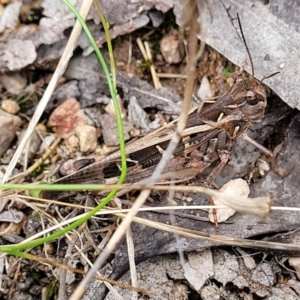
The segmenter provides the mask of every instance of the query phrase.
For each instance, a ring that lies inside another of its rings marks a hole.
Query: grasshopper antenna
[[[263,83],[264,80],[274,76],[278,74],[280,74],[280,72],[276,72],[272,74],[264,77],[262,79],[260,82]]]
[[[251,66],[252,77],[254,77],[254,67],[251,55],[245,38],[242,28],[238,12],[237,14],[237,18],[241,34],[243,42],[244,42],[245,47],[248,54]]]

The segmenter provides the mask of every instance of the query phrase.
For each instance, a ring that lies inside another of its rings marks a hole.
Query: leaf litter
[[[183,237],[176,238],[171,234],[134,224],[132,228],[135,250],[136,261],[141,262],[138,266],[138,286],[156,291],[164,299],[168,299],[170,293],[179,299],[187,299],[188,295],[208,299],[213,291],[216,298],[234,296],[243,298],[255,295],[270,298],[288,294],[291,300],[299,296],[299,284],[293,267],[298,268],[292,259],[286,269],[275,262],[276,253],[268,253],[267,257],[253,250],[244,251],[242,256],[253,256],[256,266],[250,269],[240,256],[233,248],[219,246],[213,250],[199,251],[215,244],[199,240],[189,240]],[[31,84],[39,81],[51,74],[67,38],[65,31],[74,24],[74,19],[60,1],[46,1],[39,1],[44,14],[37,26],[19,26],[19,16],[22,6],[17,2],[6,5],[1,20],[2,41],[0,45],[0,51],[7,54],[0,58],[0,69],[13,85],[11,89],[1,78],[1,106],[5,110],[5,101],[12,101],[20,107],[20,113],[17,109],[0,112],[12,119],[1,128],[8,127],[12,129],[10,137],[7,130],[1,141],[2,153],[1,162],[8,161],[14,151],[16,137],[26,126],[36,103],[30,99],[25,103],[18,104],[18,99],[12,92],[19,94]],[[54,153],[42,163],[39,171],[26,177],[25,182],[47,181],[57,173],[58,166],[67,159],[79,158],[83,155],[93,156],[94,152],[102,153],[103,141],[106,147],[118,145],[117,135],[113,142],[106,140],[115,134],[114,118],[104,111],[110,99],[102,73],[93,54],[85,57],[78,53],[73,58],[48,107],[40,122],[47,125],[48,134],[42,136],[44,144],[47,137],[51,137],[53,128],[62,130],[65,139]],[[229,162],[216,182],[221,186],[231,178],[243,178],[250,182],[251,195],[256,196],[272,192],[276,205],[297,206],[297,202],[293,196],[298,192],[297,180],[298,176],[299,147],[299,113],[288,109],[274,94],[270,93],[268,112],[262,126],[250,132],[251,136],[272,150],[279,143],[283,143],[282,149],[277,156],[276,164],[285,171],[286,177],[281,178],[271,169],[262,174],[253,171],[260,156],[259,151],[240,140]],[[148,40],[153,49],[157,48],[156,41],[168,35],[171,28],[164,24],[153,33],[145,28],[124,37],[117,37],[114,43],[118,71],[117,80],[124,107],[124,114],[128,116],[130,122],[126,131],[127,139],[133,139],[132,125],[144,134],[149,128],[150,121],[154,123],[159,114],[163,115],[159,122],[172,120],[180,111],[184,79],[160,79],[164,88],[157,90],[152,88],[149,69],[141,67],[142,57],[135,43],[135,38],[149,33]],[[0,217],[4,228],[9,228],[1,237],[3,243],[18,242],[52,225],[53,221],[49,215],[59,221],[80,213],[82,208],[71,210],[67,207],[59,207],[54,204],[42,207],[42,212],[35,204],[29,206],[17,200],[8,202],[16,211],[9,217],[18,218],[20,212],[25,220],[15,229],[10,225],[16,220]],[[267,221],[253,216],[237,213],[220,225],[218,234],[236,237],[268,236],[284,231],[293,233],[288,242],[295,242],[297,235],[293,230],[299,227],[297,212],[274,211]],[[16,265],[11,257],[9,267],[5,270],[2,296],[7,299],[16,299],[24,294],[39,298],[43,287],[49,287],[56,276],[42,264],[22,260]],[[211,48],[207,47],[197,73],[199,82],[205,77],[205,95],[211,96],[220,92],[214,80],[225,69],[235,69],[233,65]],[[149,22],[148,16],[136,16],[136,8],[142,4],[138,2],[125,10],[121,20],[115,18],[110,7],[104,7],[113,26],[112,36],[116,36],[136,30]],[[126,243],[122,242],[111,261],[101,270],[102,274],[118,279],[127,271],[128,255],[126,251]],[[184,213],[207,219],[207,213],[203,211],[182,211],[182,215],[175,215],[175,225],[215,234],[215,230],[211,224],[190,219]],[[113,217],[92,220],[87,228],[96,244],[104,240],[117,220]],[[93,127],[93,140],[98,139],[98,146],[83,150],[83,146],[75,146],[76,126],[80,125]],[[185,59],[178,65],[167,64],[159,51],[154,50],[153,63],[157,72],[181,74],[186,63]],[[61,110],[71,96],[75,98],[84,117],[79,117],[69,109],[67,115],[58,117],[63,123],[48,123],[57,108]],[[45,248],[49,259],[64,259],[67,241],[51,242],[52,250]],[[85,296],[91,299],[104,299],[107,292],[97,282],[97,288],[91,284]],[[88,242],[88,233],[80,232],[78,244],[93,257],[94,244]],[[169,216],[148,211],[140,216],[165,223],[169,221]],[[162,206],[167,204],[165,194],[154,194],[149,206]],[[268,121],[278,110],[290,112],[276,124]],[[28,156],[29,165],[38,159],[43,151],[42,145]],[[70,250],[75,257],[69,262],[75,266],[85,263],[75,250]],[[192,204],[207,204],[204,197],[191,193]],[[72,290],[76,284],[70,272],[68,276],[67,289]],[[187,254],[183,266],[175,253],[179,250]],[[135,20],[132,27],[120,27],[118,22],[123,21],[126,25],[133,16]],[[208,267],[201,273],[204,255],[209,255]],[[36,255],[46,256],[41,246],[31,251]],[[8,214],[13,211],[7,205],[0,214]],[[182,206],[182,199],[175,198],[174,203]],[[89,23],[97,20],[91,12]],[[131,58],[128,51],[130,42],[133,49]],[[87,50],[87,44],[81,42],[82,50]],[[21,172],[20,166],[25,165],[23,160],[15,172]],[[99,45],[103,40],[102,32],[98,37]],[[12,289],[15,291],[14,298],[10,298]],[[77,203],[85,201],[78,196]],[[19,275],[13,280],[15,271]],[[66,124],[66,117],[72,118]],[[124,73],[128,68],[129,57],[129,73]],[[29,71],[25,77],[23,71]],[[145,270],[154,270],[147,274]],[[31,280],[35,275],[38,280]],[[146,277],[150,280],[139,280]],[[84,118],[84,124],[79,123]],[[177,269],[170,270],[175,265]],[[278,277],[285,278],[283,282]]]

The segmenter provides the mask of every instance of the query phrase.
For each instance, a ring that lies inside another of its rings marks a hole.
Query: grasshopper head
[[[261,83],[253,78],[248,79],[244,79],[242,83],[244,99],[243,100],[243,105],[239,106],[241,111],[245,117],[250,122],[260,122],[265,113],[265,109],[267,104],[266,93],[264,88]]]
[[[259,122],[264,115],[266,106],[267,104],[265,91],[261,83],[252,77],[248,78],[245,78],[241,76],[236,81],[234,85],[230,89],[217,99],[215,103],[204,109],[198,112],[198,118],[204,122],[210,124],[214,123],[215,126],[231,132],[238,126],[240,128],[238,134],[242,133],[250,126],[252,122]]]

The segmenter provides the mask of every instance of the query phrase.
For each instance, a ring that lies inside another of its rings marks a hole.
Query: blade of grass
[[[114,89],[116,90],[116,71],[114,59],[113,55],[113,51],[111,41],[109,29],[109,24],[107,20],[103,14],[98,0],[95,0],[93,1],[96,8],[97,12],[99,16],[104,29],[105,33],[106,40],[109,54],[110,64],[111,76]]]
[[[103,70],[109,89],[115,108],[116,115],[118,128],[118,132],[120,144],[121,158],[121,169],[122,171],[118,183],[121,184],[124,182],[126,176],[127,170],[126,159],[125,146],[125,142],[123,132],[123,127],[120,108],[117,98],[116,92],[116,88],[115,88],[105,61],[88,27],[82,18],[73,5],[72,6],[68,0],[62,0],[64,4],[66,4],[71,11],[75,14],[87,36],[91,44],[95,51],[95,52]],[[104,28],[107,23],[103,24]],[[109,51],[113,51],[111,47]],[[113,71],[110,72],[115,72],[115,70]],[[110,60],[113,61],[113,59]],[[113,65],[114,67],[114,62]]]

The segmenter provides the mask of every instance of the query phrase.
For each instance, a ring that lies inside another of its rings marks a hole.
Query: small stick
[[[246,141],[250,143],[258,149],[267,155],[271,157],[273,157],[273,153],[269,150],[251,138],[246,134],[248,133],[244,133],[241,135],[241,139],[242,138]]]
[[[152,63],[152,57],[150,49],[148,42],[144,42],[144,44],[143,44],[141,39],[139,38],[138,37],[136,41],[139,48],[145,61],[150,61],[151,63],[150,68],[151,76],[152,74],[153,84],[155,89],[159,89],[161,86],[159,79],[156,74],[155,68],[154,67]]]
[[[129,73],[130,65],[132,57],[132,37],[130,34],[129,38],[129,42],[128,53],[128,57],[126,69],[127,73]]]
[[[142,42],[141,38],[137,38],[136,41],[139,48],[144,59],[145,60],[147,60],[147,56],[145,48]]]
[[[149,43],[145,41],[144,43],[147,56],[149,61],[151,61],[150,69],[154,85],[155,89],[157,89],[161,88],[161,84],[158,77],[157,78],[156,72],[154,66],[152,62],[152,56],[151,51],[149,45]]]
[[[44,162],[50,155],[53,151],[57,147],[61,140],[61,139],[59,136],[53,143],[46,151],[42,156],[41,158],[37,160],[34,164],[25,171],[21,173],[18,174],[14,179],[9,182],[11,183],[16,183],[30,174]]]

